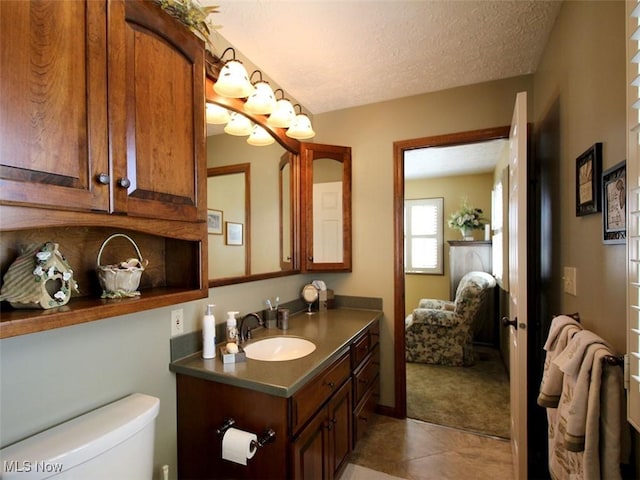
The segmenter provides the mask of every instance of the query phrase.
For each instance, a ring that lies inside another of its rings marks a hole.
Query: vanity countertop
[[[317,347],[312,353],[299,359],[284,361],[261,361],[249,359],[239,363],[223,364],[218,347],[215,359],[202,359],[201,351],[170,363],[170,370],[177,373],[250,389],[282,397],[290,397],[309,380],[339,357],[356,337],[375,321],[382,317],[382,312],[377,310],[341,309],[318,312],[308,315],[303,312],[289,317],[289,330],[258,328],[252,332],[252,341],[274,336],[287,336],[300,337],[313,341]]]

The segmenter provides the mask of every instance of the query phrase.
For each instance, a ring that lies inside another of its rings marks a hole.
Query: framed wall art
[[[213,234],[222,235],[223,231],[223,212],[218,210],[208,209],[207,214],[207,228],[209,234]]]
[[[602,168],[602,143],[596,143],[576,159],[576,216],[582,216],[599,212],[601,209],[601,193],[600,184]]]
[[[626,242],[626,160],[603,172],[602,177],[603,219],[603,243],[608,244],[618,244]]]
[[[226,245],[237,246],[243,245],[243,223],[225,222],[226,226]]]

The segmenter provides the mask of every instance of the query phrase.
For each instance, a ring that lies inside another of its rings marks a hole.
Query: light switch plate
[[[577,290],[576,267],[564,267],[563,276],[564,292],[570,295],[577,296]]]

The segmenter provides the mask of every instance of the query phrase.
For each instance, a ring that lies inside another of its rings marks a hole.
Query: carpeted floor
[[[454,367],[406,362],[407,390],[407,416],[431,423],[504,438],[510,438],[510,403],[509,380],[500,356],[498,350],[485,347],[476,347],[476,364],[469,367]]]

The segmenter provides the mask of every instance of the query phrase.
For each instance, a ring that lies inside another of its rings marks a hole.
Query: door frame
[[[406,400],[405,329],[405,284],[404,261],[404,152],[413,149],[442,146],[452,146],[491,140],[509,138],[510,125],[420,138],[394,142],[393,146],[394,158],[394,203],[393,208],[394,218],[394,379],[395,401],[393,411],[388,413],[398,418],[406,418],[407,407]]]

